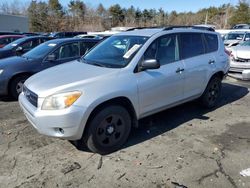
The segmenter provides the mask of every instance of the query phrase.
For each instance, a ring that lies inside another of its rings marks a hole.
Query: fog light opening
[[[64,135],[64,129],[60,128],[55,128],[56,132],[61,135]]]

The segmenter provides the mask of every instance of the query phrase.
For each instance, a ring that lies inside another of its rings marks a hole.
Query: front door
[[[151,59],[155,59],[159,62],[161,66],[159,69],[151,70],[147,70],[140,72],[136,73],[136,78],[137,78],[139,98],[140,114],[142,114],[142,117],[147,115],[158,111],[168,106],[177,102],[183,98],[183,91],[184,81],[183,70],[184,66],[182,61],[180,61],[179,52],[179,47],[178,36],[174,34],[169,34],[171,35],[166,35],[159,38],[151,44],[144,54],[143,60]]]

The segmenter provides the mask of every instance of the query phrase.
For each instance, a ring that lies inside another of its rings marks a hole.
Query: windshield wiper
[[[96,66],[103,67],[108,67],[105,65],[97,62],[89,61],[88,61],[84,58],[80,59],[83,61],[81,62],[85,62],[84,63]]]

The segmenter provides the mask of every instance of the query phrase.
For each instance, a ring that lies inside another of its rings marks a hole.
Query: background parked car
[[[235,77],[245,80],[250,80],[250,40],[249,40],[232,48],[232,50],[230,62],[230,68],[229,72]]]
[[[48,41],[40,45],[28,52],[21,56],[10,57],[0,60],[0,95],[5,95],[9,94],[16,99],[22,90],[22,86],[26,79],[32,75],[38,72],[51,67],[80,58],[85,52],[91,48],[101,40],[95,39],[57,39]]]
[[[0,35],[0,48],[2,48],[8,44],[18,39],[25,37],[24,35]]]
[[[231,47],[234,46],[238,45],[238,44],[248,40],[250,40],[250,30],[248,31],[234,31],[230,32],[222,38],[224,39],[224,44],[227,50],[231,51]]]
[[[250,29],[250,24],[238,24],[236,25],[231,29]]]
[[[87,32],[54,32],[49,35],[49,36],[53,38],[71,38],[81,34],[87,34]]]
[[[10,43],[1,49],[0,50],[0,59],[6,58],[7,57],[19,55],[19,56],[25,53],[42,43],[47,41],[51,39],[52,38],[41,36],[34,36],[30,37],[26,37],[13,41],[15,42]]]
[[[22,33],[16,32],[0,31],[0,35],[24,35]]]

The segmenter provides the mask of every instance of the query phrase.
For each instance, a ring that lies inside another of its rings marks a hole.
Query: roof
[[[250,33],[250,29],[245,29],[247,30],[243,29],[239,29],[241,30],[233,30],[229,32],[229,34],[234,33],[240,33],[241,34]]]
[[[15,38],[21,38],[26,36],[23,35],[0,35],[0,38],[15,37],[13,38],[17,37]]]
[[[46,42],[47,43],[53,43],[57,44],[67,42],[76,42],[80,41],[87,42],[99,42],[100,40],[100,39],[84,38],[62,38],[58,39],[54,39]]]
[[[155,34],[161,31],[163,31],[163,28],[155,28],[151,29],[137,29],[125,32],[122,32],[115,35],[124,35],[139,36],[150,37]]]

